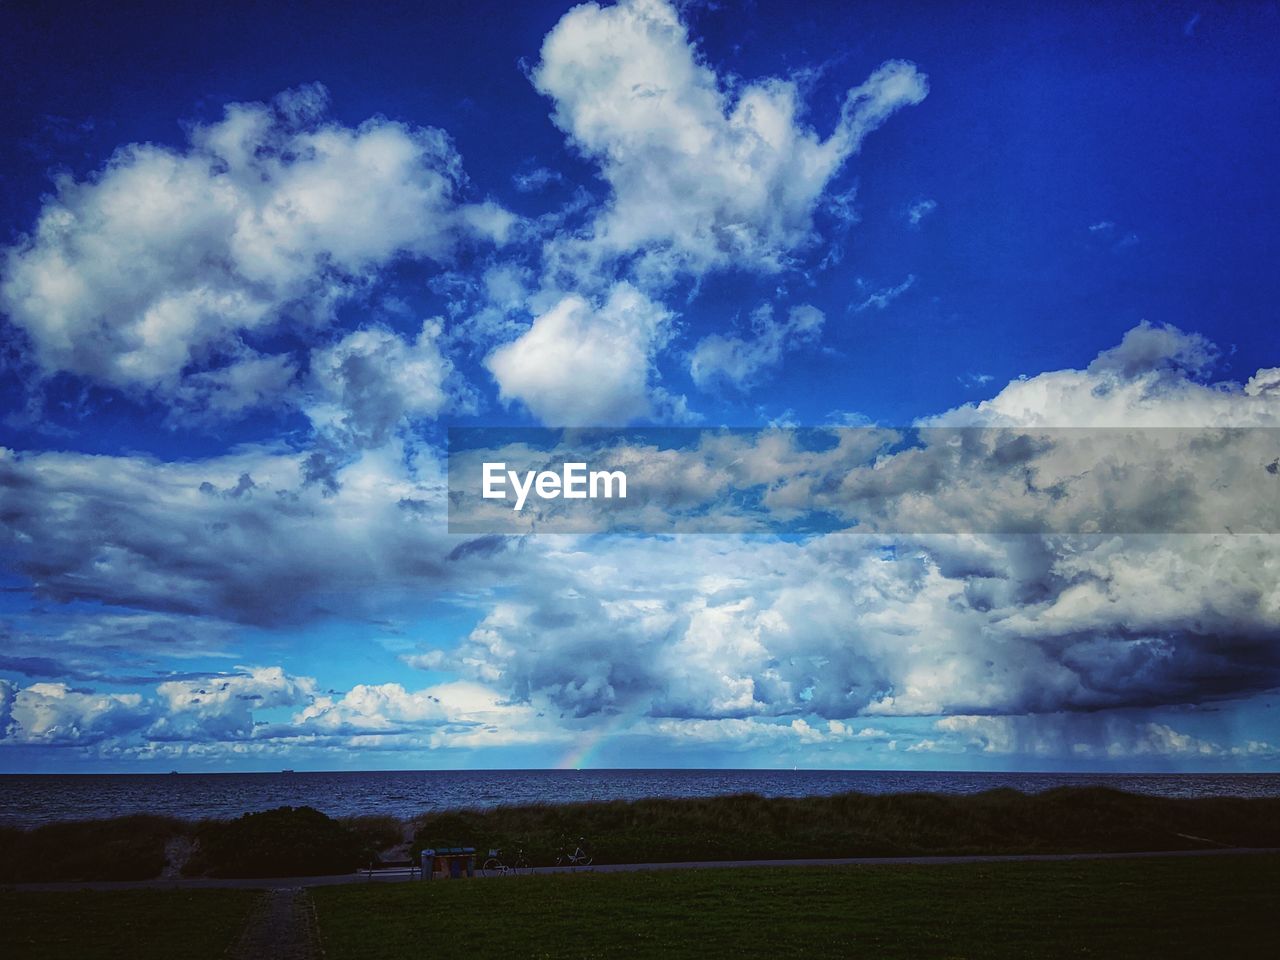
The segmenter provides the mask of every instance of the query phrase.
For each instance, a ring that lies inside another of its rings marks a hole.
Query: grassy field
[[[495,880],[320,888],[312,891],[328,960],[382,960],[434,953],[427,945],[448,937],[447,955],[474,951],[489,956],[544,958],[776,958],[780,956],[964,958],[1268,956],[1275,945],[1280,904],[1280,856],[1255,856],[983,865],[702,870],[626,874],[529,877]]]
[[[241,930],[249,911],[259,896],[258,891],[234,890],[175,891],[171,890],[89,891],[46,893],[0,891],[0,956],[17,960],[113,960],[117,958],[133,960],[199,960],[221,958]]]

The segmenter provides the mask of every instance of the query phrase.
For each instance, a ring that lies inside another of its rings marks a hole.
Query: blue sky
[[[534,537],[468,540],[444,530],[444,433],[452,425],[906,425],[919,421],[1040,426],[1276,426],[1280,418],[1274,307],[1280,291],[1270,246],[1278,204],[1276,5],[684,4],[637,0],[613,7],[531,4],[138,6],[67,17],[32,7],[0,13],[6,136],[0,143],[1,535],[0,770],[77,770],[630,765],[1064,769],[1274,769],[1280,752],[1273,691],[1280,682],[1280,605],[1274,536],[1026,537]]]

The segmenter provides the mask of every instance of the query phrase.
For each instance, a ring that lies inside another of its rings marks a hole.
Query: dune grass
[[[131,960],[211,960],[222,957],[239,933],[260,892],[249,890],[155,890],[44,892],[17,892],[0,890],[0,955],[13,960],[115,960],[122,957]]]
[[[279,876],[308,876],[349,873],[368,862],[375,851],[362,845],[360,836],[354,830],[310,807],[281,807],[273,810],[251,813],[230,821],[208,820],[195,827],[195,849],[182,871],[188,875],[221,877],[256,878]]]
[[[133,815],[111,819],[46,824],[31,831],[0,827],[0,882],[25,881],[138,880],[156,877],[166,864],[166,845],[172,838],[188,835],[191,826],[174,818],[145,815]]]
[[[168,866],[189,876],[258,877],[350,872],[390,848],[397,859],[431,846],[523,848],[532,865],[551,864],[565,844],[584,836],[598,863],[900,855],[1171,850],[1231,846],[1280,847],[1280,798],[1173,799],[1129,794],[1102,788],[1063,788],[1030,795],[1006,789],[965,796],[930,794],[848,794],[800,798],[767,798],[752,794],[720,797],[509,806],[428,814],[407,825],[383,815],[334,820],[308,808],[282,808],[224,821],[189,822],[146,816],[46,825],[30,831],[0,827],[0,882],[148,879],[164,870],[171,839],[187,859]]]
[[[1245,855],[1201,858],[912,866],[760,868],[540,876],[500,879],[312,889],[327,960],[384,960],[440,952],[449,956],[462,949],[494,956],[553,958],[771,958],[779,957],[1024,958],[1029,957],[1188,958],[1271,955],[1280,900],[1280,855]]]
[[[552,863],[565,838],[586,837],[598,863],[941,854],[992,854],[1046,852],[1122,852],[1203,848],[1217,846],[1280,846],[1280,799],[1178,799],[1144,796],[1093,787],[1057,789],[1031,795],[1004,788],[973,795],[905,794],[877,795],[853,793],[803,798],[765,798],[758,795],[518,806],[452,811],[423,817],[415,834],[414,848],[448,845],[513,848],[520,841],[533,865]]]

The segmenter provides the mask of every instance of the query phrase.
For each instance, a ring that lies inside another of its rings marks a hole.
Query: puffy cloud
[[[1246,382],[1243,392],[1248,396],[1254,397],[1273,396],[1280,394],[1280,367],[1260,370]]]
[[[31,357],[47,375],[61,370],[123,389],[157,391],[180,400],[206,394],[213,409],[236,412],[288,379],[285,361],[257,356],[244,337],[284,322],[306,325],[328,320],[334,304],[398,256],[446,259],[461,236],[503,237],[511,217],[495,207],[460,203],[461,163],[445,133],[376,118],[352,128],[325,121],[326,91],[316,84],[283,94],[271,103],[231,104],[220,122],[193,128],[185,151],[138,143],[120,148],[101,171],[81,182],[62,176],[28,237],[6,252],[0,306],[31,341]],[[181,384],[188,368],[201,369],[205,378]]]
[[[292,675],[279,667],[243,667],[231,674],[164,682],[143,693],[107,694],[72,689],[62,683],[36,683],[23,688],[0,679],[0,744],[93,747],[101,754],[146,759],[278,752],[286,744],[320,748],[405,749],[477,748],[563,740],[567,735],[529,706],[505,702],[494,690],[462,680],[411,692],[396,683],[358,684],[344,694],[319,694],[314,678]],[[280,710],[294,708],[292,715],[279,719]]]
[[[437,649],[416,653],[402,654],[400,658],[405,664],[416,669],[425,670],[438,670],[444,668],[449,661],[444,650]]]
[[[741,750],[757,750],[762,748],[828,746],[855,741],[887,741],[890,736],[886,731],[871,727],[856,728],[836,719],[812,724],[803,717],[796,717],[788,723],[755,719],[674,720],[666,719],[639,724],[632,731],[636,733],[657,736],[673,744],[725,745]]]
[[[539,720],[536,710],[526,705],[506,703],[497,692],[477,683],[458,681],[409,692],[400,684],[357,685],[341,696],[321,696],[275,733],[352,737],[356,738],[408,736],[414,744],[429,747],[484,747],[537,742],[557,736],[552,726]],[[427,732],[426,740],[418,740],[412,735]]]
[[[1144,323],[1128,332],[1119,346],[1102,352],[1086,370],[1059,370],[1013,381],[991,399],[964,406],[921,422],[934,426],[999,425],[1081,427],[1239,427],[1280,425],[1280,405],[1270,401],[1278,392],[1268,386],[1278,379],[1275,370],[1260,370],[1243,388],[1204,382],[1203,375],[1216,355],[1216,348],[1201,336],[1170,326],[1155,326]]]
[[[1203,375],[1216,360],[1218,352],[1215,346],[1203,336],[1195,333],[1188,333],[1170,325],[1156,326],[1144,321],[1136,327],[1126,332],[1120,344],[1115,347],[1102,351],[1089,367],[1088,372],[1096,374],[1112,373],[1122,379],[1134,379],[1153,372],[1185,372],[1192,375]]]
[[[1266,431],[1154,430],[1150,429],[1064,430],[1036,429],[926,430],[917,434],[920,444],[841,471],[827,457],[815,457],[811,473],[780,477],[762,498],[772,524],[806,514],[841,517],[859,532],[944,533],[1272,533],[1280,529],[1273,437]]]
[[[315,681],[309,678],[289,676],[281,667],[238,668],[237,675],[165,682],[155,688],[164,711],[147,733],[152,740],[228,740],[249,738],[255,735],[255,711],[295,706],[309,702],[315,694]]]
[[[704,390],[721,381],[743,390],[755,386],[763,374],[779,364],[786,352],[816,341],[820,335],[825,318],[823,313],[813,306],[805,305],[792,308],[783,320],[775,319],[772,305],[763,304],[752,315],[751,322],[753,337],[749,339],[713,333],[698,342],[690,358],[690,373],[695,383]]]
[[[566,296],[539,317],[519,338],[494,350],[485,362],[497,382],[504,402],[520,401],[542,422],[553,425],[592,426],[621,425],[653,414],[654,355],[670,337],[672,316],[665,308],[626,282],[617,284],[599,306],[578,295]]]
[[[176,419],[191,423],[207,422],[232,419],[248,409],[269,404],[285,397],[297,373],[296,365],[290,357],[282,355],[265,356],[244,348],[238,348],[234,359],[225,366],[191,374],[172,387],[170,395],[175,406]]]
[[[61,682],[41,682],[18,688],[5,681],[0,681],[0,721],[8,720],[0,723],[0,743],[33,743],[56,746],[78,746],[95,744],[105,739],[135,732],[147,723],[151,715],[151,708],[138,693],[102,694],[76,690]]]
[[[429,691],[408,692],[401,684],[387,683],[378,685],[359,684],[340,697],[327,696],[318,698],[295,717],[295,722],[312,730],[345,735],[398,732],[402,730],[444,724],[448,717],[439,697]]]
[[[488,727],[479,714],[508,706],[551,716],[538,735],[608,716],[638,717],[637,723],[754,720],[776,725],[800,717],[826,739],[857,716],[1005,716],[1163,708],[1249,696],[1280,684],[1280,560],[1269,536],[1003,536],[747,538],[490,538],[463,544],[442,535],[444,496],[437,462],[390,444],[344,466],[332,494],[304,483],[304,455],[250,448],[213,461],[161,464],[141,458],[38,454],[0,459],[6,550],[43,596],[217,615],[249,623],[278,623],[375,609],[383,615],[437,587],[465,584],[480,620],[457,647],[405,658],[410,664],[452,673],[485,690],[474,708],[436,711],[428,693],[372,683],[326,700],[299,722],[250,723],[244,700],[174,712],[169,735],[269,736],[368,737],[480,737]],[[779,433],[751,445],[723,437],[713,459],[651,463],[700,495],[719,464],[773,488],[788,474],[854,469],[881,447],[877,431],[854,431],[844,447],[804,450]],[[1160,420],[1160,403],[1179,404],[1198,392],[1244,422],[1265,421],[1274,392],[1205,386],[1181,366],[1122,372],[1103,368],[1042,374],[1124,391],[1143,381],[1141,417]],[[187,680],[171,688],[192,698]],[[792,727],[794,743],[812,736]]]
[[[1261,538],[1156,538],[1122,551],[1114,540],[1040,538],[940,537],[908,544],[834,536],[794,543],[694,537],[660,542],[608,540],[587,551],[568,538],[508,584],[504,595],[453,654],[432,659],[431,667],[461,671],[522,701],[547,701],[572,717],[620,711],[679,720],[808,715],[844,721],[853,716],[991,715],[1169,706],[1249,695],[1280,684],[1280,598],[1275,550]]]
[[[927,93],[927,81],[910,63],[886,62],[864,83],[848,92],[835,130],[824,140],[806,123],[796,82],[771,78],[744,84],[728,95],[724,81],[699,57],[676,10],[663,0],[626,0],[608,8],[590,2],[571,9],[546,37],[533,77],[536,88],[554,101],[553,120],[585,155],[598,163],[612,193],[607,208],[593,223],[585,247],[571,244],[558,252],[580,277],[590,275],[590,261],[640,253],[637,275],[660,284],[679,274],[732,266],[774,271],[786,264],[793,252],[811,242],[813,211],[826,187],[867,135],[901,107],[919,103]]]
[[[1095,535],[816,537],[797,543],[734,539],[597,540],[588,548],[544,534],[537,578],[518,579],[453,655],[433,657],[432,668],[462,670],[521,699],[543,697],[575,717],[626,709],[653,717],[723,719],[804,714],[836,720],[861,715],[994,715],[1162,707],[1247,696],[1280,684],[1280,560],[1271,535]],[[1275,478],[1265,432],[1143,431],[1066,431],[1028,437],[1020,431],[938,432],[938,443],[906,452],[880,453],[891,431],[842,431],[835,446],[807,447],[787,433],[708,435],[696,450],[635,451],[635,489],[652,480],[659,511],[738,509],[724,491],[762,485],[776,510],[838,507],[840,482],[866,484],[867,503],[896,520],[892,529],[929,529],[928,508],[1004,530],[1024,507],[1055,529],[1077,529],[1085,516],[1101,516],[1116,529],[1212,530],[1253,517],[1275,528]],[[1270,371],[1261,371],[1248,387],[1204,384],[1197,373],[1212,350],[1195,336],[1141,329],[1087,371],[1056,371],[1008,385],[994,400],[949,414],[939,420],[1058,422],[1063,405],[1083,422],[1166,424],[1196,410],[1202,424],[1274,424]],[[1159,471],[1198,450],[1204,473],[1187,479],[1186,496],[1171,499],[1169,479],[1135,484],[1132,470],[1145,461]],[[1094,485],[1082,463],[1119,477],[1130,498],[1100,503],[1106,484]],[[1248,485],[1234,505],[1218,496],[1221,479],[1243,474]],[[856,516],[860,503],[842,501]]]
[[[13,683],[0,677],[0,741],[12,735],[12,709],[17,688]]]
[[[439,321],[427,321],[411,343],[386,328],[374,327],[352,332],[330,347],[314,350],[311,356],[311,392],[304,404],[308,416],[319,429],[357,447],[376,447],[386,443],[404,418],[434,417],[454,404],[467,405],[467,388],[454,383],[453,366],[442,354],[438,344],[442,329]]]
[[[452,656],[433,655],[431,668],[460,670],[521,698],[544,698],[573,717],[623,710],[676,721],[807,715],[843,720],[852,716],[1007,715],[1165,707],[1254,695],[1280,684],[1280,558],[1270,535],[1019,536],[816,537],[801,543],[693,538],[647,542],[605,539],[584,547],[544,534],[537,578],[509,581],[511,588]],[[893,433],[870,429],[839,432],[836,445],[806,447],[788,433],[707,435],[697,450],[634,451],[635,488],[653,481],[659,508],[722,509],[725,488],[763,485],[777,509],[839,505],[824,494],[844,481],[868,485],[866,503],[896,518],[894,529],[929,529],[926,507],[1001,529],[1025,507],[1060,511],[1051,529],[1068,529],[1065,517],[1102,516],[1117,529],[1143,522],[1148,530],[1220,530],[1225,518],[1245,529],[1250,515],[1274,529],[1276,498],[1268,435],[1207,430],[1065,431],[938,431],[938,442],[908,453],[880,453]],[[1142,329],[1085,371],[1056,371],[1007,386],[991,405],[1023,389],[1019,417],[1035,424],[1055,416],[1062,394],[1043,385],[1066,383],[1083,419],[1160,424],[1198,408],[1212,424],[1266,424],[1275,418],[1269,371],[1260,371],[1248,387],[1204,384],[1197,373],[1212,350],[1200,338],[1161,331],[1154,352]],[[1187,496],[1170,499],[1168,478],[1133,482],[1137,464],[1183,464],[1195,447],[1206,470],[1188,479]],[[1233,505],[1217,496],[1223,478],[1247,473],[1255,487]],[[1103,505],[1090,473],[1115,474],[1128,497]]]
[[[1246,383],[1206,383],[1199,372],[1215,351],[1203,338],[1143,325],[1083,370],[1054,371],[1007,385],[995,398],[930,417],[908,432],[871,427],[788,430],[713,430],[654,439],[641,433],[589,439],[552,435],[488,451],[475,449],[455,460],[458,477],[478,475],[479,460],[503,460],[529,468],[560,459],[609,464],[628,473],[629,489],[626,501],[561,502],[541,507],[535,520],[542,532],[598,532],[623,528],[657,533],[828,530],[909,534],[972,533],[1269,533],[1280,529],[1276,446],[1270,428],[1280,422],[1280,391],[1271,389],[1274,371],[1261,370]],[[794,311],[786,324],[759,312],[756,341],[712,335],[693,351],[693,377],[704,387],[715,378],[748,383],[788,340],[811,335],[821,314]],[[454,521],[474,533],[519,533],[529,529],[530,515],[517,514],[497,502],[480,500],[474,489],[456,489]]]

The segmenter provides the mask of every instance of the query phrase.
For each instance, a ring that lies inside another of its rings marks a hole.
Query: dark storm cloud
[[[432,658],[426,665],[470,671],[521,701],[546,701],[567,716],[579,717],[627,710],[659,717],[698,719],[807,715],[836,719],[867,715],[1010,714],[1166,706],[1233,698],[1280,686],[1280,630],[1270,603],[1276,549],[1266,537],[1052,538],[936,538],[897,542],[897,556],[886,556],[880,541],[836,536],[799,543],[707,540],[694,537],[660,543],[603,541],[590,553],[561,553],[557,567],[514,582],[456,652]],[[662,566],[651,562],[656,549],[666,558]]]
[[[123,607],[255,624],[278,624],[336,615],[363,615],[381,610],[387,600],[441,588],[464,563],[444,559],[457,544],[444,536],[435,519],[401,511],[396,504],[404,498],[432,499],[430,489],[406,478],[400,457],[357,459],[342,470],[343,488],[329,495],[303,482],[302,455],[252,451],[213,461],[165,464],[140,458],[51,454],[13,455],[0,458],[0,534],[12,569],[29,578],[37,595],[55,601],[88,600]]]
[[[191,671],[173,667],[174,661],[226,657],[232,640],[231,624],[206,618],[114,609],[71,611],[45,607],[12,616],[0,623],[0,670],[33,678],[49,678],[126,685],[146,684],[180,677],[209,675],[209,670]]]

